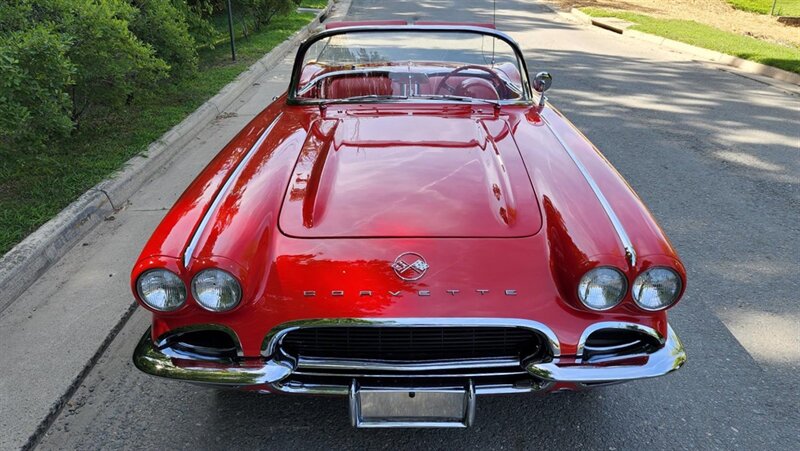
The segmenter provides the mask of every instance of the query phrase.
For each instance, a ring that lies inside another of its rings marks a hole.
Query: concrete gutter
[[[330,0],[324,10],[314,10],[317,14],[314,20],[259,60],[181,122],[148,146],[145,152],[128,160],[117,174],[93,187],[0,258],[0,313],[10,305],[39,277],[96,226],[123,206],[133,193],[138,190],[165,165],[201,130],[209,124],[262,75],[276,65],[284,56],[312,33],[328,15],[334,3]]]
[[[800,74],[795,73],[722,53],[694,46],[677,41],[629,29],[630,23],[614,18],[592,17],[573,7],[570,14],[579,21],[612,31],[630,38],[646,41],[680,52],[689,54],[711,62],[735,68],[747,73],[757,75],[800,86]]]

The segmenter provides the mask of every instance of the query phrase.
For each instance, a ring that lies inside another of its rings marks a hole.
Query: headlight
[[[662,310],[673,304],[676,300],[682,288],[682,282],[678,274],[674,271],[670,269],[662,267],[654,267],[640,274],[635,280],[633,284],[632,294],[634,300],[640,308],[650,311]]]
[[[241,298],[241,288],[239,282],[230,274],[222,270],[216,269],[206,269],[197,274],[194,278],[192,284],[192,293],[196,301],[205,309],[215,312],[223,312],[234,308],[239,302]]]
[[[151,269],[139,276],[136,285],[137,292],[141,300],[146,304],[152,308],[159,311],[171,311],[175,310],[183,305],[186,299],[186,288],[183,282],[177,275],[170,271],[163,269]]]
[[[590,309],[600,311],[610,309],[619,304],[626,292],[627,288],[627,282],[624,275],[618,270],[610,267],[599,267],[589,271],[581,278],[578,288],[578,294],[579,298],[584,305]]]

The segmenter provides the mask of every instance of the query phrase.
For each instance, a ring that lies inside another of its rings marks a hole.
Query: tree
[[[181,2],[170,0],[133,0],[132,3],[139,11],[130,24],[131,31],[141,40],[154,48],[156,56],[167,62],[171,67],[170,75],[181,76],[189,74],[195,71],[198,62],[197,45],[193,37],[190,33],[186,15],[189,11],[188,7],[182,10],[177,7]]]
[[[237,9],[240,10],[243,16],[252,20],[253,29],[258,30],[262,27],[268,25],[276,15],[290,12],[296,7],[297,3],[292,0],[236,0]]]

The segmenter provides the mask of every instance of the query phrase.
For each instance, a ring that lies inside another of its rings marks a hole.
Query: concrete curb
[[[718,64],[734,67],[744,72],[771,78],[780,81],[800,86],[800,75],[777,68],[718,52],[694,46],[666,38],[625,28],[602,18],[592,17],[573,7],[570,12],[578,21],[596,26],[621,34],[630,38],[642,40],[680,52],[687,53]]]
[[[0,258],[0,313],[10,305],[36,280],[99,223],[124,205],[126,201],[166,164],[204,127],[210,123],[261,76],[273,67],[290,51],[315,30],[329,13],[335,0],[330,0],[325,9],[318,11],[314,20],[264,56],[181,122],[148,146],[144,155],[135,156],[126,162],[120,172],[90,189],[67,207]]]

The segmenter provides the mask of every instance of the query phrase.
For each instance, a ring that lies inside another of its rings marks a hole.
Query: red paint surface
[[[673,248],[638,197],[596,149],[556,111],[546,107],[542,114],[527,106],[504,107],[433,104],[286,106],[281,97],[243,129],[192,183],[157,228],[133,269],[132,284],[143,270],[164,266],[178,273],[188,285],[196,272],[211,266],[224,268],[239,278],[243,287],[243,302],[231,312],[217,314],[202,310],[191,297],[176,313],[154,313],[153,332],[155,338],[175,328],[198,323],[224,324],[235,331],[247,356],[258,356],[266,332],[279,324],[300,319],[350,317],[479,317],[532,319],[547,325],[557,334],[564,355],[574,354],[580,332],[597,321],[628,321],[648,325],[666,334],[666,312],[649,313],[636,308],[629,294],[618,307],[603,313],[587,311],[577,300],[576,283],[588,269],[602,264],[619,267],[631,282],[643,270],[656,264],[675,268],[685,280],[685,272]],[[639,257],[635,268],[629,268],[616,233],[592,190],[552,133],[550,126],[569,144],[603,190],[629,234]],[[203,232],[188,267],[182,266],[183,254],[204,213],[247,151],[277,117],[272,130],[231,185]],[[399,254],[410,251],[423,255],[431,269],[415,282],[401,281],[389,266]],[[505,289],[517,290],[517,296],[505,296]],[[317,291],[316,297],[304,297],[307,290]],[[431,296],[418,296],[419,290],[430,290]],[[344,291],[344,296],[332,296],[331,291]]]

